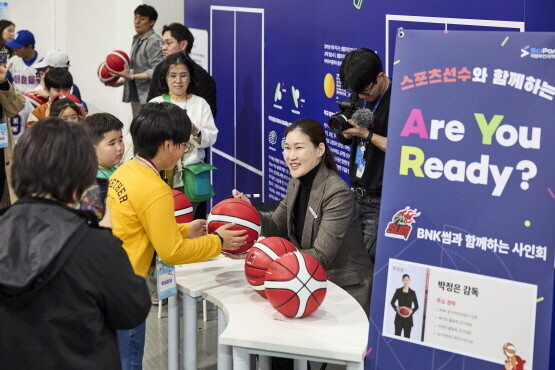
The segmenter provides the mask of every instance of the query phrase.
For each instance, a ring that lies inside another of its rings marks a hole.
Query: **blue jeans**
[[[368,195],[360,196],[355,193],[353,193],[356,203],[359,220],[363,234],[363,239],[367,252],[368,252],[373,263],[375,262],[376,246],[378,223],[381,201],[381,196]]]
[[[144,351],[146,328],[146,322],[145,322],[133,329],[127,330],[118,330],[117,335],[122,368],[124,370],[142,370],[142,366]]]

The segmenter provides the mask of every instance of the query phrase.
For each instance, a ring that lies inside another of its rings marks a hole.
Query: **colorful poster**
[[[502,0],[474,3],[455,1],[431,0],[424,3],[407,0],[376,2],[357,0],[353,1],[309,0],[303,1],[207,0],[185,0],[185,24],[194,30],[195,40],[192,56],[208,69],[217,82],[218,112],[215,121],[219,131],[218,139],[206,159],[219,169],[211,175],[216,195],[210,202],[214,204],[228,197],[233,187],[247,193],[260,193],[262,201],[282,200],[290,175],[282,158],[283,133],[288,125],[302,118],[316,119],[326,127],[327,140],[334,155],[341,176],[348,182],[349,147],[339,144],[327,125],[330,116],[340,110],[337,104],[348,98],[348,92],[340,88],[339,67],[345,55],[354,48],[366,47],[377,51],[383,61],[385,72],[389,75],[393,68],[393,52],[399,28],[410,29],[504,30],[516,32],[526,30],[553,30],[553,20],[547,16],[555,6],[539,0],[520,0],[508,3]]]
[[[555,81],[555,34],[465,31],[430,31],[406,30],[396,41],[388,139],[372,302],[367,369],[549,369],[553,298],[555,191],[554,151]]]

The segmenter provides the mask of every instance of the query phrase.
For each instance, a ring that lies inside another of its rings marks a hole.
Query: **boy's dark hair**
[[[138,14],[138,15],[147,17],[151,20],[156,21],[158,17],[158,14],[154,7],[151,6],[146,4],[141,4],[143,5],[139,5],[134,11],[134,14]]]
[[[366,48],[361,48],[350,51],[345,57],[340,67],[340,79],[342,87],[355,93],[361,93],[369,85],[376,82],[377,77],[383,70],[381,59],[374,51]]]
[[[54,88],[57,89],[68,89],[72,88],[73,84],[73,79],[71,73],[65,68],[52,68],[46,74],[44,78],[45,86],[48,89]]]
[[[164,102],[162,103],[148,103],[142,106],[138,114],[133,120],[131,124],[130,130],[133,142],[135,154],[145,158],[152,159],[157,155],[160,146],[164,144],[166,140],[170,140],[177,145],[188,141],[191,133],[191,129],[192,125],[186,111],[173,104]]]
[[[187,41],[187,46],[185,50],[186,54],[190,54],[193,46],[194,40],[194,36],[187,27],[180,23],[172,23],[168,25],[164,25],[162,31],[162,36],[165,32],[169,31],[171,36],[179,42]]]
[[[170,66],[174,65],[183,64],[187,66],[190,75],[189,84],[187,90],[188,94],[192,88],[196,86],[196,77],[194,71],[194,62],[187,54],[180,52],[169,55],[164,61],[160,70],[159,89],[159,94],[167,94],[169,91],[167,80],[167,74]]]
[[[89,115],[83,120],[82,124],[85,126],[91,137],[93,144],[96,145],[103,139],[105,134],[112,131],[119,130],[123,130],[124,125],[118,118],[113,115],[109,113],[97,113],[95,114]]]
[[[94,148],[89,136],[81,125],[67,122],[57,117],[48,117],[39,121],[24,132],[14,150],[14,155],[12,171],[12,182],[16,195],[20,198],[24,197],[37,196],[43,197],[48,196],[65,204],[76,202],[82,195],[85,190],[95,183],[97,168],[97,160]]]

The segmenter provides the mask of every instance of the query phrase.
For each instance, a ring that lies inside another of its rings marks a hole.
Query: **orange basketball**
[[[241,199],[231,198],[220,202],[213,207],[207,219],[207,225],[208,233],[211,233],[228,222],[236,224],[230,230],[247,230],[247,235],[246,244],[234,251],[226,251],[227,253],[238,254],[248,251],[252,246],[259,236],[261,228],[261,221],[258,211],[248,202]]]
[[[285,316],[298,318],[307,316],[313,313],[322,303],[327,292],[327,274],[319,262],[313,257],[305,253],[297,252],[291,252],[279,257],[273,262],[269,266],[266,273],[265,287],[267,298],[274,308]]]
[[[193,221],[194,217],[193,207],[191,202],[188,197],[178,190],[172,189],[174,200],[174,214],[176,218],[177,223],[189,223]]]
[[[399,315],[405,318],[408,318],[410,316],[411,312],[411,311],[408,307],[404,306],[400,306],[399,309]]]
[[[108,54],[105,61],[107,69],[111,72],[121,72],[128,67],[130,60],[129,56],[123,51],[119,50],[115,50]]]
[[[278,237],[267,237],[255,243],[251,249],[247,253],[245,260],[245,273],[247,281],[257,293],[266,298],[264,286],[266,271],[268,267],[274,260],[283,255],[290,252],[297,251],[297,249],[291,242],[286,239]]]
[[[103,83],[108,86],[112,86],[113,85],[118,81],[119,77],[117,76],[112,75],[108,69],[107,68],[105,62],[102,62],[98,68],[97,73],[99,80]]]

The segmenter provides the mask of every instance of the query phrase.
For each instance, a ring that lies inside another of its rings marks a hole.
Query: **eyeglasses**
[[[360,92],[357,93],[357,95],[367,98],[370,97],[370,94],[375,84],[374,81],[370,86],[369,88],[364,91]]]
[[[175,41],[171,40],[168,40],[164,41],[160,41],[160,47],[162,47],[163,49],[164,46],[169,47],[175,43]]]
[[[167,77],[168,80],[186,80],[190,79],[190,74],[186,72],[179,74],[168,74]]]
[[[194,149],[194,145],[188,142],[185,142],[180,144],[180,145],[184,146],[185,150],[184,149],[184,153],[188,153],[192,151]]]

